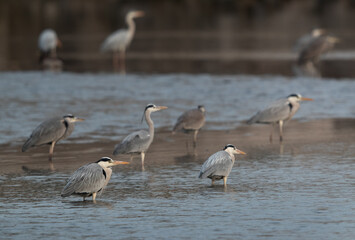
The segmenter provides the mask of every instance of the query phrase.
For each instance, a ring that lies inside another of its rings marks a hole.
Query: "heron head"
[[[129,164],[129,162],[119,161],[114,160],[108,157],[102,157],[100,160],[96,161],[100,166],[105,168],[110,167],[121,164]]]
[[[75,117],[74,115],[70,114],[67,114],[63,116],[63,120],[64,119],[69,122],[81,122],[85,120],[86,119]]]
[[[304,101],[313,101],[313,99],[312,98],[302,97],[302,95],[300,94],[291,94],[286,98],[290,101],[297,101],[295,102]]]
[[[311,35],[312,33],[312,37],[318,37],[325,34],[326,32],[326,30],[321,28],[315,28],[314,30],[313,28]]]
[[[130,11],[129,13],[128,11],[127,18],[128,19],[130,19],[142,17],[145,15],[144,11]]]
[[[204,105],[198,105],[198,110],[199,110],[204,113],[205,112],[205,108]]]
[[[241,154],[245,155],[246,153],[238,149],[233,145],[231,144],[227,144],[224,148],[223,150],[229,153],[230,154]]]
[[[158,111],[169,108],[165,106],[157,106],[154,104],[148,104],[145,108],[142,118],[141,122],[142,121],[143,123],[143,119],[146,112],[147,112],[149,113]]]

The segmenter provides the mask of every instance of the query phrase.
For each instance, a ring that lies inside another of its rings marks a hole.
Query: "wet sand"
[[[355,119],[323,119],[321,120],[314,120],[305,122],[293,120],[285,124],[284,131],[284,141],[281,145],[278,140],[278,128],[275,130],[273,143],[269,143],[269,135],[271,127],[268,125],[244,125],[232,130],[209,130],[203,129],[199,132],[196,153],[195,155],[192,148],[192,134],[189,135],[181,133],[172,136],[170,130],[167,128],[156,129],[155,138],[146,156],[145,165],[145,170],[153,169],[157,165],[167,165],[190,161],[203,162],[213,153],[223,148],[226,144],[230,143],[235,145],[248,154],[238,159],[241,161],[247,161],[258,155],[265,153],[270,154],[300,154],[306,152],[311,152],[315,154],[318,146],[325,147],[340,143],[351,146],[355,139]],[[104,156],[108,156],[120,160],[129,160],[129,155],[112,156],[113,147],[120,141],[104,140],[92,143],[77,144],[76,141],[81,139],[69,138],[68,143],[60,143],[56,145],[53,159],[55,170],[59,172],[71,172],[82,165],[95,161]],[[10,144],[4,144],[0,146],[0,174],[4,175],[9,174],[26,174],[26,172],[45,172],[49,171],[49,165],[47,160],[49,147],[45,146],[33,148],[23,154],[21,151],[21,146]],[[131,165],[119,167],[123,170],[127,168],[141,169],[140,157],[137,155],[131,163]]]

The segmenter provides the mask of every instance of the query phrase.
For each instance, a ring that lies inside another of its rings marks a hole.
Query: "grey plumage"
[[[199,175],[199,178],[209,178],[212,180],[212,184],[213,184],[215,180],[219,180],[223,179],[224,181],[224,185],[226,185],[227,179],[230,173],[235,161],[235,157],[234,154],[245,154],[244,152],[238,149],[234,146],[228,143],[222,151],[219,151],[210,156],[204,163],[201,168]]]
[[[178,118],[176,123],[173,129],[173,133],[174,132],[181,130],[189,131],[190,130],[194,131],[195,130],[199,130],[204,125],[205,121],[205,110],[204,106],[200,105],[196,109],[192,109],[185,112]]]
[[[199,105],[196,109],[192,109],[185,112],[178,118],[176,123],[173,128],[172,134],[173,132],[173,134],[178,131],[182,131],[186,133],[192,131],[194,132],[194,136],[193,141],[194,147],[196,147],[197,137],[197,135],[200,129],[204,126],[205,122],[205,109],[203,105]]]
[[[141,153],[142,166],[144,162],[145,153],[150,146],[154,138],[154,124],[150,116],[152,112],[154,112],[168,108],[164,106],[157,106],[153,104],[148,104],[145,109],[144,114],[146,122],[149,127],[149,132],[145,130],[141,130],[133,132],[123,139],[123,141],[115,146],[113,153],[113,155],[124,154],[131,154],[132,159],[132,154],[137,153]]]
[[[339,42],[339,39],[331,36],[323,35],[319,36],[311,39],[307,45],[305,45],[299,53],[299,56],[297,61],[297,65],[294,69],[297,75],[303,75],[315,77],[320,77],[321,75],[319,67],[320,59],[321,56],[329,51],[334,47],[335,43]]]
[[[68,180],[66,185],[63,189],[61,193],[61,197],[67,197],[71,195],[77,195],[82,196],[85,201],[85,197],[93,196],[93,200],[94,202],[97,194],[101,194],[108,183],[111,177],[112,171],[110,167],[115,165],[122,164],[130,164],[127,162],[115,161],[107,157],[102,157],[99,161],[85,165],[76,170],[73,174]]]
[[[270,136],[270,141],[272,141],[272,134],[275,122],[280,125],[280,141],[282,141],[282,127],[284,122],[292,118],[293,116],[298,110],[300,106],[300,101],[310,101],[313,99],[303,97],[299,94],[291,94],[286,98],[278,100],[274,102],[263,110],[258,112],[247,121],[248,124],[259,123],[272,124],[272,130]]]
[[[22,152],[26,152],[29,148],[46,144],[50,144],[51,145],[49,153],[49,160],[51,161],[55,144],[59,141],[70,136],[74,129],[74,123],[78,121],[82,121],[85,119],[77,118],[70,114],[68,114],[62,117],[57,117],[46,120],[36,127],[28,139],[27,139],[22,148]]]

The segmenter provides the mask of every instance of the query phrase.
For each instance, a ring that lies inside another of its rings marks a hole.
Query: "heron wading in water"
[[[74,172],[67,182],[61,193],[61,197],[67,197],[71,195],[78,195],[83,197],[83,201],[85,201],[85,198],[91,196],[94,203],[97,195],[102,193],[104,189],[108,183],[112,175],[112,171],[111,167],[116,165],[123,164],[129,164],[129,162],[119,161],[115,161],[108,157],[104,157],[99,160],[93,163],[88,164],[81,167]]]
[[[54,147],[57,142],[70,136],[74,129],[74,123],[80,121],[84,121],[84,119],[75,117],[71,114],[67,114],[62,117],[57,117],[46,120],[39,125],[35,128],[30,136],[24,144],[22,148],[22,152],[26,152],[29,148],[46,144],[50,144],[49,154],[49,158],[50,166],[52,170],[54,169],[53,165],[52,160],[54,149]]]
[[[227,179],[230,173],[235,161],[235,155],[238,154],[246,154],[246,153],[238,149],[232,144],[227,144],[222,151],[219,151],[210,156],[204,163],[201,168],[199,175],[199,179],[206,178],[211,178],[213,186],[215,180],[219,180],[223,179],[225,187],[227,184]]]
[[[168,108],[165,106],[157,106],[153,104],[148,104],[145,109],[143,114],[142,121],[144,116],[149,128],[149,131],[143,130],[136,131],[130,134],[124,138],[122,142],[116,145],[114,150],[113,155],[124,154],[131,154],[131,161],[133,158],[133,154],[137,153],[141,155],[142,167],[144,164],[145,154],[152,142],[154,138],[154,124],[151,118],[151,113],[162,110]]]
[[[314,101],[310,98],[303,97],[299,94],[291,94],[286,98],[280,99],[274,102],[265,109],[258,112],[247,121],[248,124],[259,123],[272,124],[272,127],[269,139],[272,143],[272,137],[274,129],[276,123],[279,124],[280,142],[284,141],[283,140],[283,126],[284,122],[290,120],[293,116],[300,108],[300,101]]]
[[[128,26],[128,29],[120,29],[114,32],[107,37],[101,46],[101,51],[106,52],[113,52],[113,58],[112,56],[114,70],[117,71],[119,70],[119,65],[121,68],[121,72],[125,72],[125,59],[126,51],[132,40],[134,36],[136,27],[135,26],[134,18],[144,17],[144,11],[130,11],[126,16],[126,22]]]
[[[182,131],[186,133],[193,131],[194,133],[193,141],[193,145],[194,149],[196,148],[197,136],[200,129],[204,126],[205,122],[205,108],[203,105],[199,105],[196,109],[192,109],[185,112],[178,118],[176,123],[173,129],[172,134],[175,134],[176,131]]]

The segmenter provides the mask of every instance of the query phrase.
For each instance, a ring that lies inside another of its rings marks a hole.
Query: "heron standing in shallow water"
[[[126,16],[126,22],[128,26],[128,29],[120,29],[114,32],[107,37],[101,46],[101,51],[106,52],[113,52],[113,66],[115,71],[118,71],[120,64],[121,68],[121,72],[125,72],[125,53],[133,38],[135,33],[135,24],[133,19],[135,18],[144,17],[144,11],[130,11]]]
[[[71,114],[68,114],[62,117],[57,117],[49,119],[43,122],[38,126],[36,127],[30,136],[24,144],[22,148],[22,152],[26,152],[29,148],[46,144],[50,144],[49,155],[50,166],[53,171],[52,158],[55,144],[59,141],[66,138],[71,135],[74,129],[74,123],[80,121],[84,121],[84,119],[75,117]]]
[[[154,138],[154,124],[150,116],[152,112],[160,111],[168,108],[165,106],[157,106],[153,104],[148,104],[145,109],[143,117],[145,117],[146,122],[149,127],[149,132],[145,130],[136,131],[132,133],[125,137],[121,143],[116,145],[114,150],[113,155],[124,154],[131,154],[131,161],[133,158],[133,153],[137,153],[141,155],[142,166],[144,165],[145,153],[148,149],[152,142]]]
[[[265,109],[256,113],[256,114],[247,121],[248,124],[259,123],[272,124],[272,128],[269,139],[272,143],[272,137],[274,129],[275,123],[279,123],[280,138],[280,142],[284,141],[283,140],[283,125],[285,121],[290,120],[300,107],[300,101],[311,101],[314,99],[303,97],[299,94],[292,94],[287,97],[274,102]]]
[[[219,180],[223,179],[225,187],[227,184],[227,179],[230,173],[235,161],[235,154],[246,154],[246,153],[236,148],[234,145],[230,144],[226,145],[222,151],[219,151],[210,156],[204,163],[201,168],[199,175],[199,178],[209,178],[212,180],[212,184],[213,186],[215,180]]]
[[[173,134],[177,131],[181,130],[187,133],[191,131],[195,132],[194,133],[193,142],[194,149],[196,148],[197,136],[198,133],[200,129],[204,126],[205,122],[205,108],[203,105],[199,105],[196,109],[192,109],[185,112],[178,118],[176,123],[173,129]]]
[[[111,167],[116,165],[123,164],[129,164],[129,162],[115,161],[108,157],[104,157],[96,162],[85,165],[76,170],[70,178],[61,193],[61,197],[67,197],[71,195],[78,195],[83,197],[83,201],[85,201],[85,198],[91,196],[94,203],[97,195],[97,194],[101,194],[108,183],[110,179],[112,172]]]

